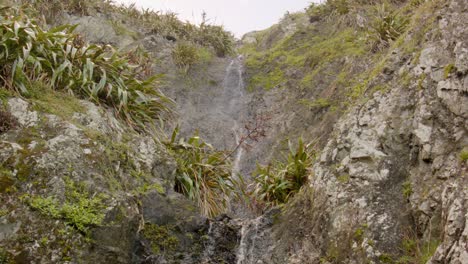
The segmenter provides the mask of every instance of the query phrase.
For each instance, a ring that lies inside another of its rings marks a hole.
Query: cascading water
[[[223,105],[222,112],[230,117],[233,123],[232,128],[235,141],[233,146],[237,146],[240,142],[242,136],[239,124],[246,116],[246,104],[244,98],[244,85],[242,73],[243,72],[242,63],[242,57],[240,56],[231,61],[226,70],[226,74],[223,83]],[[244,149],[241,147],[236,150],[234,158],[232,174],[235,178],[240,171],[240,165]]]
[[[223,215],[210,222],[206,244],[202,263],[215,263],[246,264],[257,263],[260,248],[264,246],[263,239],[267,233],[265,231],[268,227],[270,223],[269,219],[262,216],[254,219],[248,218],[249,217],[233,219],[225,215]],[[222,85],[222,92],[213,102],[210,110],[216,112],[218,120],[231,124],[232,137],[225,145],[236,148],[233,159],[232,177],[241,177],[244,149],[241,147],[237,147],[242,139],[242,124],[248,117],[247,107],[249,95],[244,94],[244,90],[242,56],[232,60],[227,67]],[[233,205],[231,208],[233,215],[250,215],[242,211],[243,209]]]

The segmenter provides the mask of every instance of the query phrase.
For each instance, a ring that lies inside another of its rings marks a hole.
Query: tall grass
[[[54,23],[64,10],[79,15],[90,15],[99,12],[115,17],[115,13],[123,16],[126,23],[135,25],[141,30],[164,36],[170,36],[178,40],[189,42],[213,49],[218,56],[223,56],[228,55],[234,52],[235,41],[233,35],[225,30],[222,26],[210,24],[204,13],[201,24],[197,25],[181,21],[174,12],[166,12],[156,11],[149,9],[138,9],[135,4],[127,5],[116,5],[113,1],[109,0],[102,1],[96,0],[69,0],[65,1],[59,0],[32,0],[34,1],[18,0],[23,4],[32,6],[34,11],[38,9],[37,16],[44,16],[46,21],[50,23]]]
[[[182,139],[176,140],[178,133],[178,127],[173,132],[171,139],[167,144],[176,160],[178,166],[175,186],[175,190],[183,194],[197,203],[204,215],[212,217],[224,212],[228,204],[228,199],[233,189],[233,182],[231,176],[232,167],[231,162],[226,156],[224,152],[215,150],[211,145],[205,142],[197,135],[193,136],[187,140]]]
[[[373,20],[370,25],[370,29],[368,33],[368,40],[372,46],[372,50],[376,51],[388,47],[391,42],[395,40],[406,31],[409,21],[409,19],[401,14],[395,10],[392,10],[387,4],[382,4],[374,9],[375,14]]]
[[[298,142],[297,148],[292,147],[291,143],[289,143],[289,152],[285,161],[275,161],[271,164],[264,166],[257,164],[257,168],[253,175],[254,184],[252,193],[257,202],[265,204],[267,206],[273,206],[285,203],[289,200],[288,199],[296,194],[307,181],[309,175],[308,170],[311,166],[314,158],[310,143],[305,145],[301,137]]]
[[[16,91],[23,95],[28,95],[28,86],[34,81],[42,81],[54,89],[66,91],[80,97],[90,99],[96,103],[105,105],[114,109],[117,115],[134,127],[143,127],[146,122],[151,122],[154,118],[164,116],[171,112],[170,108],[172,101],[155,88],[159,77],[154,75],[146,79],[138,79],[139,67],[130,63],[130,58],[117,52],[110,46],[90,45],[84,44],[77,35],[73,34],[74,26],[64,25],[47,30],[43,29],[34,21],[17,11],[10,9],[0,14],[0,84]]]

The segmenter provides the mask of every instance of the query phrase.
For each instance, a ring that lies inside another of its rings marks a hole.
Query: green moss
[[[11,259],[11,255],[2,247],[0,247],[0,264],[14,264],[15,262]]]
[[[153,253],[157,255],[171,253],[175,251],[179,244],[179,239],[173,235],[173,226],[160,226],[156,224],[146,223],[142,233],[145,239],[147,239],[150,243]]]
[[[152,190],[156,190],[159,194],[165,194],[165,190],[164,187],[157,183],[152,183],[154,184],[145,184],[137,188],[134,192],[136,194],[146,194],[152,191]]]
[[[199,64],[207,64],[213,61],[214,57],[214,56],[213,52],[209,49],[205,47],[199,47],[197,48],[198,60]]]
[[[337,178],[340,183],[348,183],[350,179],[350,175],[349,174],[346,174],[342,175]]]
[[[187,74],[189,70],[191,70],[196,65],[200,66],[205,65],[209,63],[213,60],[214,56],[213,52],[209,49],[205,47],[188,43],[180,43],[172,50],[172,58],[175,64],[182,70],[184,74]]]
[[[365,231],[367,228],[368,227],[367,224],[364,224],[362,225],[356,229],[353,235],[353,240],[357,242],[358,243],[362,243],[363,239],[364,239]]]
[[[403,196],[407,199],[409,199],[413,192],[412,185],[410,181],[407,181],[402,184],[402,190]]]
[[[327,66],[345,56],[351,58],[363,55],[365,51],[358,34],[353,30],[347,29],[336,33],[331,36],[323,36],[310,33],[308,30],[298,31],[291,36],[275,43],[272,47],[266,50],[260,51],[251,44],[246,48],[242,50],[247,57],[246,62],[246,66],[253,74],[249,80],[249,88],[252,89],[259,87],[266,89],[270,89],[286,82],[285,72],[289,70],[295,71],[300,70],[300,74],[304,75],[299,79],[302,87],[309,87],[313,79]],[[298,81],[291,79],[292,83]]]
[[[253,76],[250,82],[249,87],[248,89],[252,91],[255,87],[260,87],[264,89],[269,90],[282,84],[286,82],[286,79],[283,72],[280,68],[275,68],[274,70],[264,75],[265,74],[260,74]]]
[[[387,254],[381,254],[378,258],[381,264],[382,263],[394,263],[394,261],[391,255]]]
[[[461,161],[465,162],[466,161],[468,160],[468,149],[465,149],[461,151],[459,156],[460,156]]]
[[[15,182],[14,181],[13,175],[12,171],[6,168],[4,168],[0,163],[0,193],[7,193],[11,191]]]
[[[451,74],[455,72],[456,70],[456,68],[454,64],[451,64],[447,65],[444,69],[444,78],[447,79],[450,75]]]
[[[37,81],[32,83],[28,89],[27,97],[32,101],[33,105],[33,109],[42,112],[44,112],[56,115],[68,121],[72,119],[73,114],[78,113],[85,113],[86,109],[80,102],[76,97],[61,91],[54,90],[49,87],[42,82]]]
[[[97,195],[91,195],[83,184],[75,183],[67,179],[66,184],[66,198],[65,202],[61,203],[53,196],[45,197],[37,196],[27,197],[26,201],[28,205],[37,210],[42,214],[58,219],[64,219],[67,224],[86,234],[88,231],[90,226],[96,226],[101,224],[104,219],[104,213],[105,205],[103,202],[106,196],[101,194]]]
[[[0,217],[1,217],[5,216],[9,214],[9,211],[7,210],[2,210],[4,209],[0,210]]]
[[[426,73],[422,73],[419,78],[418,81],[418,86],[417,86],[419,90],[425,89],[424,88],[424,82],[426,78]]]
[[[321,109],[330,107],[333,104],[326,98],[320,98],[313,101],[307,99],[303,99],[299,100],[299,103],[312,109]]]
[[[405,87],[409,87],[409,86],[411,82],[411,76],[409,72],[407,71],[405,71],[401,74],[400,79],[400,83]]]

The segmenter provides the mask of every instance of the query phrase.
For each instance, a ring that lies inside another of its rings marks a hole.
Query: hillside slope
[[[10,8],[0,8],[0,78],[0,263],[236,263],[240,264],[279,263],[395,263],[404,264],[437,263],[468,264],[468,3],[464,0],[328,0],[324,4],[308,6],[304,12],[288,14],[277,24],[265,30],[246,34],[238,43],[221,27],[203,22],[199,26],[181,22],[174,15],[114,5],[107,1],[3,1]],[[64,24],[77,24],[76,28],[60,27]]]
[[[308,186],[286,205],[276,224],[264,220],[257,224],[250,246],[254,248],[247,263],[384,263],[467,263],[467,168],[466,160],[468,103],[467,90],[467,5],[465,1],[449,1],[397,1],[393,4],[364,4],[359,1],[328,1],[327,6],[312,7],[305,13],[291,14],[278,24],[265,31],[248,34],[243,38],[247,80],[256,98],[253,104],[261,105],[260,111],[270,111],[272,115],[272,135],[255,155],[270,153],[271,145],[281,143],[278,139],[301,135],[315,142],[320,154],[310,173]],[[392,19],[390,23],[399,24],[404,17],[405,29],[392,40],[376,45],[374,36],[377,26],[382,26],[382,19]]]

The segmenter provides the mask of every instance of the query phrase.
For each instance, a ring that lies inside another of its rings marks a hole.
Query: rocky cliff
[[[110,108],[97,105],[88,100],[42,87],[32,87],[33,95],[20,97],[9,89],[0,90],[3,105],[0,109],[0,263],[361,263],[468,263],[468,181],[467,177],[468,129],[468,5],[464,0],[388,1],[336,0],[308,7],[305,12],[287,15],[277,24],[266,30],[249,33],[240,41],[237,53],[220,54],[218,47],[170,30],[150,27],[146,16],[102,6],[68,6],[68,11],[46,22],[50,24],[78,23],[77,32],[93,43],[111,43],[126,52],[138,47],[150,58],[143,69],[165,75],[158,87],[175,101],[176,118],[162,126],[153,124],[144,132],[134,130]],[[191,196],[177,192],[176,181],[182,172],[180,162],[168,144],[174,123],[179,123],[181,135],[188,137],[196,131],[216,148],[226,150],[233,164],[232,178],[242,177],[247,198],[241,202],[232,196],[226,214],[205,217]],[[307,181],[298,193],[279,206],[251,206],[257,201],[250,189],[256,163],[268,163],[281,158],[288,147],[288,139],[295,143],[299,136],[312,143],[316,160],[307,170]],[[180,63],[174,53],[189,42],[198,52],[196,61]],[[251,147],[236,148],[257,120],[262,120],[262,134],[255,140],[245,140]]]

